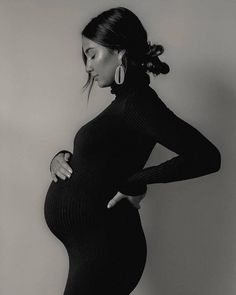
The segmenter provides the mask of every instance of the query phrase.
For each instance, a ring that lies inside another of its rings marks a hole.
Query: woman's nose
[[[87,59],[86,66],[86,72],[88,73],[92,71],[91,64]]]

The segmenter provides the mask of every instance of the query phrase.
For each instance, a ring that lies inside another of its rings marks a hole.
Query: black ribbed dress
[[[68,253],[69,261],[69,270],[64,295],[92,295],[96,294],[111,295],[129,295],[139,282],[145,266],[147,254],[147,246],[138,210],[125,198],[120,201],[113,207],[108,210],[107,203],[119,192],[134,196],[146,192],[148,183],[164,183],[199,177],[219,170],[221,159],[219,151],[210,141],[197,130],[172,112],[163,102],[151,87],[149,75],[139,71],[126,76],[125,83],[119,85],[111,84],[111,93],[115,94],[115,99],[96,117],[81,127],[75,135],[73,151],[68,163],[73,170],[71,177],[64,180],[58,178],[57,182],[52,181],[45,198],[44,211],[45,220],[50,230],[64,245]],[[157,142],[175,152],[177,156],[158,165],[143,168]]]

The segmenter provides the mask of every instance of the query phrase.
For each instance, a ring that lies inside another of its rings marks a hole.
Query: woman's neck
[[[150,84],[150,78],[148,74],[144,71],[142,69],[136,68],[137,69],[127,70],[127,71],[125,75],[125,79],[123,83],[121,84],[116,84],[115,80],[111,85],[111,93],[116,95],[117,96],[121,94],[140,87],[146,86]]]

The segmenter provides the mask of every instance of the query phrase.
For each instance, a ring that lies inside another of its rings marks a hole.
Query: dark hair
[[[123,56],[123,62],[126,67],[142,67],[145,72],[149,72],[156,76],[160,74],[167,74],[170,69],[168,65],[160,60],[158,56],[164,52],[163,46],[159,44],[151,44],[151,42],[147,40],[147,33],[138,17],[130,10],[124,7],[116,7],[103,12],[89,22],[82,31],[81,34],[87,38],[105,47],[109,50],[117,49],[118,50],[124,49],[127,51]],[[91,83],[89,90],[88,97],[89,99],[90,92],[93,85],[93,81],[90,73],[88,73],[88,79],[86,83],[83,87],[84,91]],[[82,49],[82,55],[85,66],[86,65],[87,59]]]

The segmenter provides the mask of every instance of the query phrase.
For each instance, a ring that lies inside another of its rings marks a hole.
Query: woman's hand
[[[145,196],[147,192],[143,194],[137,196],[133,196],[122,194],[121,192],[117,192],[117,193],[109,202],[107,206],[107,208],[111,208],[112,207],[119,201],[123,198],[127,198],[136,209],[140,209],[141,208],[139,204],[140,202]]]
[[[68,165],[67,161],[68,161],[70,157],[70,153],[66,152],[67,153],[62,152],[55,156],[51,162],[50,167],[51,175],[55,183],[56,182],[58,181],[56,176],[57,176],[65,181],[66,177],[70,178],[72,173],[73,172],[71,167]]]

